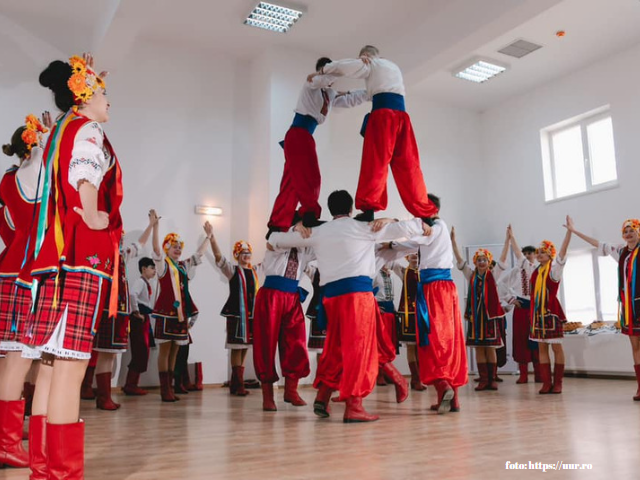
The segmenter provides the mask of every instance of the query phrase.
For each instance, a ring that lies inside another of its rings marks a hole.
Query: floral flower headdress
[[[69,63],[72,69],[72,74],[67,83],[68,87],[74,95],[75,104],[87,103],[98,88],[105,89],[105,83],[103,79],[94,72],[84,59],[78,56],[74,56],[69,59]]]
[[[164,238],[162,246],[165,253],[167,253],[170,247],[175,244],[179,245],[182,250],[184,247],[184,242],[177,233],[169,233]]]
[[[639,235],[640,233],[640,220],[636,219],[628,219],[623,222],[622,227],[622,232],[623,234],[626,227],[630,227],[634,229]]]
[[[487,258],[487,261],[489,265],[491,264],[493,260],[493,256],[491,252],[486,249],[482,248],[479,248],[475,253],[473,259],[474,266],[476,263],[477,265],[477,260],[478,258],[483,256]]]
[[[25,128],[21,135],[21,138],[25,144],[27,150],[30,152],[32,148],[38,144],[40,135],[49,132],[34,114],[29,114],[25,120]]]
[[[552,242],[548,240],[543,240],[540,244],[537,250],[537,252],[544,253],[548,254],[550,256],[552,260],[555,258],[556,254],[556,248],[553,242]]]
[[[233,258],[238,259],[242,251],[247,250],[251,253],[252,253],[252,246],[247,242],[243,241],[239,241],[234,244],[233,251]]]

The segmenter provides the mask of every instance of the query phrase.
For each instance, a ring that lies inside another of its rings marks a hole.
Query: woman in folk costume
[[[31,478],[68,479],[84,478],[84,423],[79,418],[80,386],[90,357],[93,340],[104,306],[109,304],[109,317],[118,314],[119,243],[122,233],[120,210],[123,192],[120,165],[101,125],[109,120],[109,106],[103,79],[94,72],[92,56],[72,57],[69,62],[53,61],[40,75],[40,84],[52,90],[56,104],[64,113],[54,126],[44,153],[45,169],[42,198],[37,219],[32,230],[28,257],[20,274],[19,283],[33,286],[36,295],[33,314],[29,315],[22,341],[25,345],[24,355],[31,355],[31,349],[42,352],[42,362],[37,381],[29,433]]]
[[[539,265],[532,275],[531,282],[532,301],[531,306],[531,322],[530,339],[539,343],[540,372],[543,382],[539,394],[561,394],[565,360],[562,346],[563,328],[566,318],[558,297],[559,288],[566,259],[566,255],[572,232],[568,227],[572,219],[567,216],[567,232],[556,259],[556,246],[548,240],[543,240],[537,249],[537,258]],[[554,363],[553,380],[550,363],[549,346],[550,344],[554,355]]]
[[[398,339],[400,343],[406,345],[407,351],[407,359],[411,374],[411,389],[417,391],[425,391],[427,387],[422,384],[420,379],[418,361],[416,342],[416,299],[419,281],[419,257],[417,253],[411,253],[405,257],[409,265],[402,269],[402,291],[398,311]]]
[[[19,127],[12,136],[10,143],[3,146],[3,152],[9,156],[17,155],[20,164],[7,170],[0,182],[0,202],[2,206],[2,238],[6,246],[0,255],[0,351],[6,352],[6,358],[2,361],[0,371],[0,465],[6,464],[13,467],[28,467],[28,457],[22,446],[23,420],[29,409],[22,397],[23,388],[26,398],[31,391],[31,383],[26,383],[25,379],[32,365],[32,358],[22,358],[22,346],[20,342],[24,334],[25,321],[32,303],[29,289],[18,286],[15,282],[23,261],[35,213],[36,205],[40,202],[41,186],[38,181],[42,164],[42,156],[48,130],[34,115],[28,115],[24,126]],[[44,125],[51,127],[50,115],[46,112],[43,117]],[[33,363],[33,367],[37,369],[38,363]]]
[[[230,294],[220,314],[226,318],[226,348],[230,350],[230,361],[232,369],[232,375],[229,385],[231,395],[245,396],[249,393],[244,387],[244,364],[248,350],[252,343],[252,331],[255,297],[259,288],[258,271],[262,269],[261,265],[253,266],[251,262],[252,256],[252,248],[250,244],[244,241],[239,241],[234,244],[233,251],[233,257],[238,264],[233,264],[226,258],[222,254],[214,235],[211,234],[211,246],[217,266],[229,282]]]
[[[624,244],[617,244],[603,243],[576,230],[572,219],[567,218],[567,228],[577,236],[598,249],[600,255],[609,255],[618,262],[618,283],[619,319],[622,333],[629,337],[638,387],[633,400],[640,401],[640,271],[639,257],[640,231],[640,219],[628,219],[623,222],[621,231]]]
[[[493,272],[490,268],[494,257],[488,250],[481,248],[476,251],[473,258],[474,270],[462,258],[456,241],[455,230],[452,226],[451,233],[452,244],[457,263],[458,269],[462,271],[469,284],[466,307],[464,317],[468,322],[467,326],[466,345],[475,348],[480,381],[475,391],[492,390],[497,390],[496,376],[497,372],[497,360],[496,349],[503,346],[502,331],[505,314],[500,303],[496,281],[503,269],[497,268]],[[508,240],[504,247],[503,257],[506,256],[509,246]]]
[[[177,233],[168,233],[163,240],[161,251],[157,229],[153,230],[153,259],[155,263],[158,281],[158,293],[152,316],[155,320],[154,333],[155,342],[159,345],[158,364],[158,369],[161,386],[161,398],[163,402],[174,402],[179,400],[172,388],[173,373],[179,347],[190,342],[189,331],[197,319],[198,310],[194,303],[189,290],[189,282],[195,275],[195,268],[202,263],[202,259],[211,231],[210,226],[204,226],[207,237],[200,245],[196,253],[185,260],[180,260],[184,244]]]
[[[121,238],[119,256],[118,314],[114,317],[109,316],[108,308],[104,309],[94,341],[93,354],[84,376],[81,394],[82,399],[95,399],[97,409],[112,411],[119,409],[120,404],[114,402],[111,396],[111,384],[113,367],[116,356],[127,351],[129,331],[129,315],[131,311],[129,300],[129,292],[126,274],[126,263],[137,257],[150,236],[152,230],[159,220],[155,212],[151,210],[149,214],[149,224],[137,241],[125,247]],[[93,393],[92,387],[94,372],[97,386],[97,395]]]
[[[307,266],[305,273],[312,282],[313,292],[305,314],[310,321],[309,336],[307,346],[309,351],[313,350],[317,352],[317,360],[319,360],[323,349],[326,336],[326,326],[321,323],[318,318],[318,312],[319,300],[321,296],[320,275],[316,261],[312,261]]]

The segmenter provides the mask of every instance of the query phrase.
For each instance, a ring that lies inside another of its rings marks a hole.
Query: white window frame
[[[617,156],[615,152],[615,135],[614,139],[614,155],[616,174],[617,179],[596,185],[592,185],[590,152],[587,126],[607,118],[612,118],[609,105],[589,112],[548,127],[541,130],[541,137],[543,169],[545,188],[545,203],[551,203],[593,193],[618,187],[619,183]],[[553,136],[577,126],[581,127],[581,131],[586,189],[581,192],[558,197],[555,173],[555,161],[552,140]]]

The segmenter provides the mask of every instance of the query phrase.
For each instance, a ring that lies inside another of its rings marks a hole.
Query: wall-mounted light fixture
[[[195,213],[197,214],[211,216],[221,216],[223,212],[221,208],[217,207],[208,206],[200,205],[196,205],[195,208]]]

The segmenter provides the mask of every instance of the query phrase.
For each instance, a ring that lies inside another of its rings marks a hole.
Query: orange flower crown
[[[477,259],[482,256],[486,257],[489,265],[491,264],[493,260],[493,256],[491,252],[486,249],[482,248],[481,248],[476,251],[474,255],[473,260],[474,265],[478,264],[477,263]]]
[[[623,222],[622,228],[622,232],[623,234],[626,227],[630,227],[633,228],[640,236],[640,220],[636,219],[628,219]]]
[[[546,253],[550,256],[552,260],[555,258],[557,252],[554,243],[548,240],[543,240],[540,244],[538,248],[538,252]]]
[[[179,245],[182,250],[184,247],[184,242],[177,233],[169,233],[164,238],[162,246],[165,253],[167,253],[170,247],[175,244]]]
[[[29,113],[25,120],[25,128],[21,135],[21,138],[25,145],[28,151],[30,152],[32,148],[38,144],[41,135],[48,132],[48,131],[35,115]]]
[[[241,252],[245,250],[248,250],[251,254],[252,252],[252,246],[247,242],[243,241],[239,241],[234,244],[233,251],[233,258],[238,259]]]
[[[72,74],[67,83],[68,87],[74,95],[74,99],[76,104],[86,103],[93,95],[98,88],[106,89],[104,80],[100,77],[89,67],[84,59],[78,56],[73,56],[69,59],[69,63],[72,69]]]

